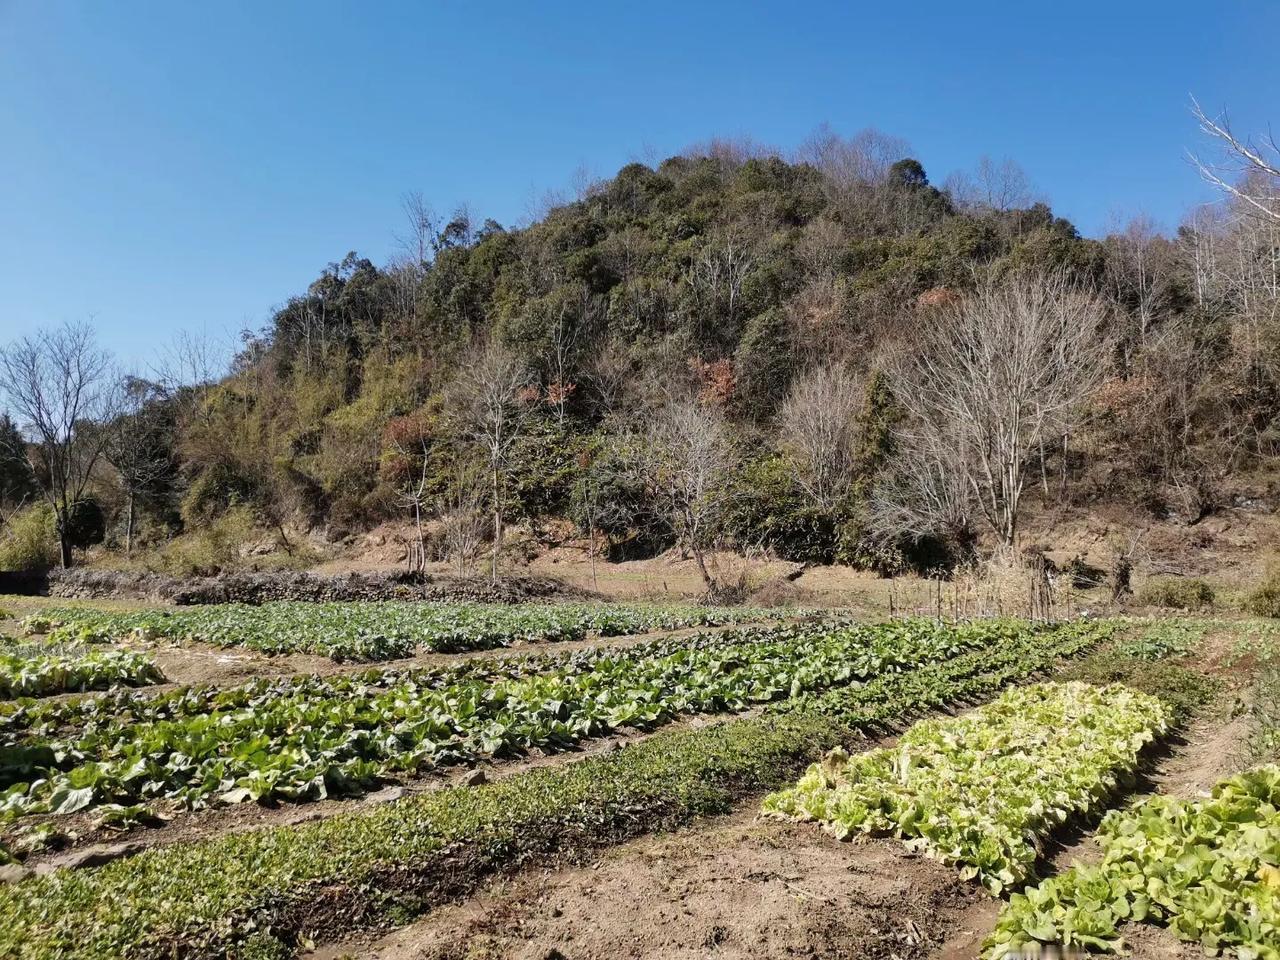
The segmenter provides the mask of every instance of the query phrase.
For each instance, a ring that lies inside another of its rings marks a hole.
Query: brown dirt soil
[[[612,849],[591,865],[517,876],[468,901],[439,909],[420,922],[381,937],[321,947],[314,956],[326,960],[349,956],[384,960],[477,960],[495,958],[589,960],[797,957],[848,958],[927,958],[981,890],[958,880],[953,871],[887,841],[842,843],[812,826],[756,819],[757,801],[751,801],[741,812],[664,836],[648,837]]]

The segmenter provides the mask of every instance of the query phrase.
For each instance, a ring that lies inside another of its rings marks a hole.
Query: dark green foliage
[[[782,456],[771,455],[749,461],[737,476],[737,488],[726,527],[735,540],[771,549],[784,559],[801,562],[832,563],[840,553],[841,531],[849,518],[843,514],[829,514],[814,506],[797,486],[792,469]]]
[[[543,421],[537,423],[518,439],[512,457],[513,467],[507,490],[515,508],[512,516],[535,522],[571,514],[575,485],[579,483],[583,463],[591,444],[591,439],[558,426],[554,421]]]
[[[72,505],[67,521],[67,531],[70,544],[79,549],[102,542],[106,528],[106,516],[100,503],[92,498],[85,498]]]
[[[796,368],[795,348],[792,328],[782,308],[774,307],[749,319],[735,357],[736,397],[740,408],[745,415],[760,423],[768,422],[776,413],[785,396]]]
[[[39,491],[25,454],[25,442],[17,426],[7,413],[0,412],[0,507],[13,506],[35,498]]]

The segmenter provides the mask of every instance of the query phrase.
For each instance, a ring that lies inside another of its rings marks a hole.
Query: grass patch
[[[1257,616],[1271,618],[1280,618],[1280,573],[1271,572],[1264,582],[1252,590],[1246,596],[1243,604],[1245,611]]]
[[[1215,592],[1212,586],[1202,579],[1194,578],[1157,578],[1146,582],[1139,591],[1137,598],[1138,602],[1144,605],[1178,610],[1201,611],[1212,609],[1215,599]]]

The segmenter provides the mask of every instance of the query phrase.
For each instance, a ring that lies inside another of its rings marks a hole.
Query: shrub
[[[59,556],[55,515],[52,507],[44,502],[26,508],[13,515],[0,533],[0,569],[17,570],[47,569],[58,564]]]
[[[1214,605],[1215,594],[1213,589],[1206,581],[1196,578],[1159,578],[1147,582],[1138,593],[1138,602],[1147,605],[1175,609],[1198,610],[1210,609]]]
[[[236,505],[201,529],[180,536],[166,545],[148,565],[158,571],[177,576],[209,576],[240,565],[241,547],[253,538],[255,531],[253,512],[247,507]]]
[[[1271,572],[1265,581],[1246,596],[1244,606],[1246,611],[1256,616],[1276,618],[1280,618],[1280,572]]]

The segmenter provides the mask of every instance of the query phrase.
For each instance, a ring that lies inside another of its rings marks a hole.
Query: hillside
[[[1049,517],[1107,517],[1129,542],[1146,527],[1194,525],[1223,508],[1266,507],[1276,438],[1275,296],[1259,261],[1276,231],[1225,209],[1195,212],[1173,238],[1139,220],[1101,240],[1087,239],[1035,197],[1017,167],[988,165],[939,189],[901,143],[870,131],[846,140],[822,130],[790,159],[743,144],[714,142],[651,168],[634,162],[523,228],[434,216],[420,197],[406,198],[405,255],[382,267],[353,253],[330,265],[245,342],[229,373],[196,385],[136,379],[112,422],[135,442],[105,453],[85,487],[89,530],[79,536],[158,569],[189,574],[256,562],[246,552],[297,565],[352,551],[334,546],[385,523],[412,525],[410,565],[445,561],[465,574],[515,522],[526,532],[524,557],[588,534],[602,559],[641,560],[677,544],[703,567],[706,550],[763,551],[786,561],[849,564],[882,572],[948,568],[1004,542],[1058,549]],[[1017,330],[963,333],[988,339],[991,385],[1033,410],[1055,391],[1073,390],[1008,452],[1015,472],[987,490],[955,490],[953,480],[987,461],[997,431],[977,422],[952,425],[919,360],[947,352],[975,303],[1011,309],[1036,296],[1061,326],[1026,346],[1023,366],[1053,368],[1071,342],[1072,381],[1008,384]],[[35,488],[12,461],[2,498],[13,508]],[[1116,541],[1093,555],[1124,553],[1135,545]],[[931,453],[921,425],[936,432]]]

